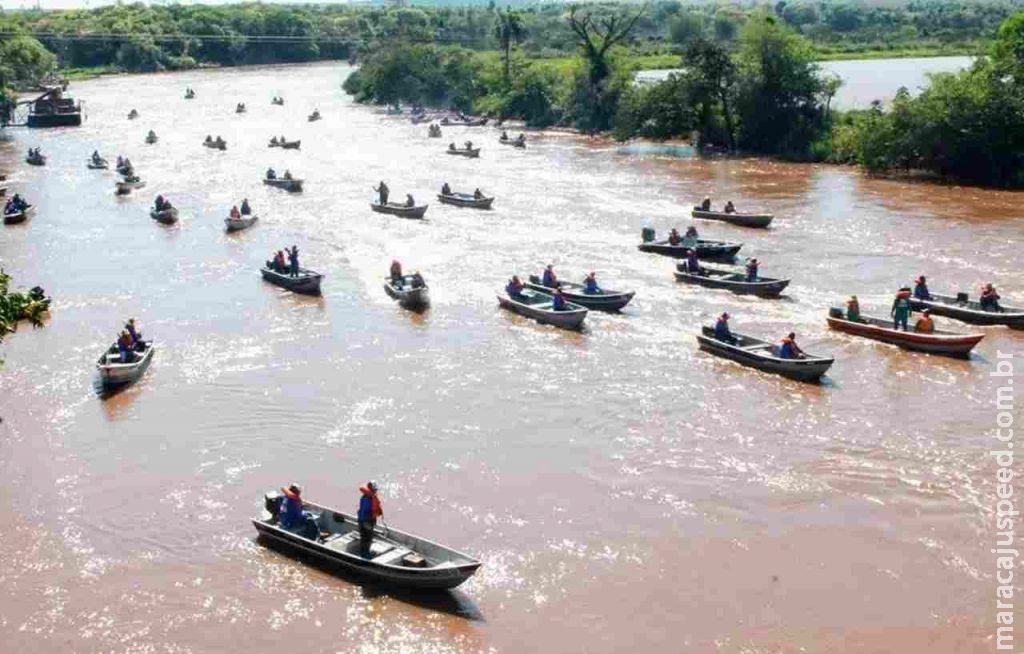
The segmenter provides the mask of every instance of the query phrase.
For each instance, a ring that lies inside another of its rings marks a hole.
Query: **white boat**
[[[102,384],[107,387],[119,386],[132,383],[138,380],[144,373],[151,361],[155,350],[155,345],[153,341],[144,341],[142,351],[137,350],[131,353],[131,361],[122,363],[120,352],[116,342],[102,354],[97,363],[97,368],[99,372]]]

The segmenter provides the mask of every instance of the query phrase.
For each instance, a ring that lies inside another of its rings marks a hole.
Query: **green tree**
[[[702,134],[707,134],[714,131],[716,111],[720,111],[730,150],[736,150],[736,131],[732,108],[735,101],[737,78],[737,69],[727,50],[718,43],[701,39],[692,43],[688,48],[684,57],[685,67],[684,77],[689,84],[692,101],[699,105],[701,118],[700,123]]]
[[[510,84],[511,78],[512,50],[521,40],[524,34],[523,20],[520,14],[508,7],[506,10],[497,14],[494,32],[502,51],[502,59],[505,85]]]

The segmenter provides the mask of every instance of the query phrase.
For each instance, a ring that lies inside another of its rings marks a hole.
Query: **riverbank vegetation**
[[[43,289],[36,287],[27,292],[18,292],[10,290],[11,277],[0,269],[0,343],[8,333],[15,332],[19,321],[27,321],[35,327],[41,327],[46,313],[49,309],[50,299],[46,297]]]

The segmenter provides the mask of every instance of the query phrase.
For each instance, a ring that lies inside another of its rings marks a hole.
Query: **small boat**
[[[499,139],[499,143],[503,145],[512,146],[512,147],[526,149],[526,144],[525,140],[515,139]]]
[[[26,163],[30,165],[37,166],[46,166],[47,157],[43,155],[34,156],[26,157]]]
[[[109,163],[105,160],[95,161],[91,159],[87,159],[87,168],[94,170],[104,170],[109,168]]]
[[[295,141],[289,141],[283,142],[279,145],[283,149],[295,149],[297,150],[301,148],[301,140],[297,140]]]
[[[247,109],[245,105],[238,105],[235,110],[236,114],[243,114],[247,112]]]
[[[602,289],[600,293],[590,294],[584,292],[584,285],[571,282],[561,281],[559,286],[565,299],[583,307],[590,309],[614,312],[622,309],[634,298],[635,292],[621,292]],[[529,281],[524,285],[528,288],[549,293],[553,292],[553,288],[544,286],[541,278],[535,275],[529,275]]]
[[[968,357],[971,350],[984,338],[984,334],[967,334],[941,330],[925,333],[895,329],[892,320],[862,314],[859,322],[846,319],[842,308],[830,308],[827,323],[833,329],[894,345],[909,350],[964,358]]]
[[[196,95],[193,91],[189,91],[185,93],[184,99],[188,100],[195,99]]]
[[[967,293],[960,293],[954,296],[931,294],[931,300],[919,300],[911,297],[911,306],[914,311],[921,311],[927,308],[935,315],[953,318],[965,323],[979,325],[1004,325],[1013,329],[1024,329],[1024,309],[1002,306],[1000,311],[993,311],[982,309],[979,302],[969,300]]]
[[[392,298],[398,301],[401,306],[408,309],[419,309],[424,308],[429,305],[429,289],[426,285],[418,287],[413,287],[413,275],[403,275],[401,285],[396,285],[390,277],[385,278],[384,283],[384,288],[387,294]]]
[[[448,205],[486,210],[491,208],[494,200],[494,196],[477,198],[472,193],[461,193],[456,192],[448,194],[440,194],[437,196],[440,202]]]
[[[428,129],[428,137],[433,138],[442,138],[442,131],[439,125],[431,125]]]
[[[243,230],[250,227],[258,221],[258,217],[254,215],[247,216],[243,215],[241,218],[234,218],[230,217],[225,218],[226,232],[234,232]]]
[[[313,114],[309,115],[308,120],[308,122],[314,122],[318,121],[322,119],[322,116],[318,113],[320,112],[314,112]]]
[[[178,209],[173,207],[159,211],[152,209],[150,211],[151,218],[163,224],[173,224],[177,222],[179,215]]]
[[[774,216],[770,214],[750,214],[733,212],[729,213],[722,211],[706,211],[694,206],[692,213],[692,217],[697,219],[721,221],[744,227],[759,228],[766,228],[772,221]]]
[[[137,189],[143,188],[147,183],[138,178],[131,180],[120,180],[115,182],[116,194],[121,195],[126,195]]]
[[[357,517],[303,499],[303,508],[313,514],[318,533],[315,538],[281,527],[279,519],[283,495],[278,491],[266,494],[264,512],[252,521],[260,536],[268,541],[294,552],[312,556],[321,561],[338,566],[350,573],[376,583],[418,590],[455,588],[473,576],[482,564],[477,559],[419,536],[400,531],[391,527],[376,526],[369,552],[362,552]]]
[[[734,332],[731,333],[736,339],[736,343],[732,344],[716,339],[713,327],[703,326],[702,333],[697,335],[700,349],[717,356],[732,360],[741,364],[801,381],[810,382],[817,382],[833,364],[835,358],[807,355],[801,359],[784,359],[778,356],[778,347],[762,340]]]
[[[132,354],[132,361],[125,363],[121,361],[120,351],[116,342],[101,355],[97,362],[97,368],[103,386],[108,388],[129,384],[138,380],[148,367],[153,357],[155,346],[153,341],[143,341],[141,353],[137,348]]]
[[[226,142],[222,140],[218,141],[214,140],[215,141],[204,141],[203,143],[204,147],[217,150],[226,151]]]
[[[468,158],[479,158],[480,154],[480,148],[471,148],[453,149],[449,148],[445,152],[450,155],[461,156]]]
[[[139,113],[135,110],[134,109],[129,112],[129,113],[127,117],[129,120],[133,120],[139,117]]]
[[[391,203],[384,205],[377,203],[371,203],[370,206],[372,210],[378,213],[387,214],[409,219],[422,219],[429,205],[414,206],[410,207],[403,204]]]
[[[566,311],[554,311],[553,306],[553,297],[548,293],[532,289],[524,289],[519,298],[513,298],[505,294],[498,296],[499,305],[503,308],[536,320],[543,324],[550,324],[565,329],[573,330],[580,329],[589,310],[584,307],[566,300]]]
[[[760,297],[777,297],[790,283],[790,279],[777,279],[760,277],[755,281],[748,281],[745,273],[733,270],[701,266],[701,272],[697,274],[689,272],[684,263],[679,263],[674,274],[677,281],[712,288],[724,289],[739,294],[756,295]]]
[[[300,268],[298,276],[293,276],[288,273],[280,273],[264,265],[261,269],[262,279],[296,293],[312,295],[319,295],[323,275],[312,270]]]
[[[697,241],[696,254],[699,259],[732,259],[739,251],[743,247],[743,243],[734,243],[701,239]],[[679,259],[685,258],[688,247],[682,244],[672,245],[667,240],[643,243],[637,247],[641,252],[653,253]]]
[[[276,97],[271,100],[272,105],[280,106],[284,106],[284,99],[280,97]]]
[[[8,213],[4,212],[4,224],[9,225],[24,223],[28,218],[35,214],[35,205],[28,205],[24,210]]]
[[[145,139],[145,143],[149,144],[153,144],[157,143],[158,139],[158,137],[154,134],[148,134]]]
[[[263,183],[266,185],[285,190],[289,192],[301,192],[303,189],[304,180],[300,179],[286,179],[280,178],[270,179],[264,178]]]

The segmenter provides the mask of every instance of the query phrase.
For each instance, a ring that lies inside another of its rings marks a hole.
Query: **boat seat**
[[[755,344],[757,345],[741,346],[740,349],[747,351],[755,351],[765,349],[771,349],[773,346],[769,344]]]
[[[412,551],[407,548],[403,547],[394,547],[389,551],[372,559],[374,563],[383,564],[394,564]]]

